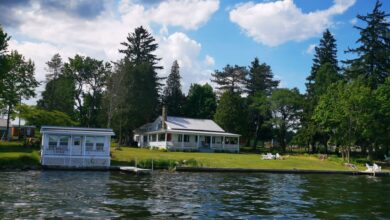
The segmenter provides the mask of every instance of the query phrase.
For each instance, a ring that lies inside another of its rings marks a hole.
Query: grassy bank
[[[174,167],[175,165],[190,166],[198,166],[216,168],[246,168],[269,169],[296,169],[319,170],[352,170],[345,166],[341,159],[334,157],[325,160],[321,160],[316,157],[317,156],[305,155],[283,156],[283,160],[262,160],[260,154],[242,153],[238,154],[224,153],[210,153],[188,152],[166,152],[162,151],[127,147],[122,147],[120,150],[112,149],[111,154],[112,155],[111,162],[114,165],[134,165],[137,160],[137,166],[150,168],[152,159],[154,163],[154,167],[165,167],[163,166]],[[364,166],[358,165],[358,170],[364,170]]]
[[[0,142],[0,169],[19,169],[35,167],[40,167],[40,161],[39,150],[26,147],[23,146],[23,142],[14,141],[12,142]]]

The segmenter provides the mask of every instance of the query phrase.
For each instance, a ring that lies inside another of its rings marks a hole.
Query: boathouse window
[[[53,150],[57,147],[57,143],[58,139],[57,136],[53,136],[51,134],[49,137],[49,141],[48,148],[49,150]]]
[[[64,154],[68,149],[69,136],[63,136],[53,135],[49,135],[48,150],[51,151],[52,151],[52,153],[60,154]]]
[[[94,142],[93,138],[94,139],[93,137],[86,137],[86,145],[85,143],[86,147],[86,151],[93,151]]]
[[[101,152],[105,151],[104,150],[104,137],[97,137],[95,138],[96,144],[96,151]]]

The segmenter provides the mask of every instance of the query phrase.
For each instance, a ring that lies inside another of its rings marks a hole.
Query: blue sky
[[[64,59],[79,54],[109,61],[120,59],[122,55],[117,52],[120,47],[120,42],[124,41],[127,34],[140,25],[147,27],[159,43],[160,47],[157,53],[163,59],[161,64],[166,68],[159,74],[164,75],[168,73],[173,60],[178,59],[183,79],[183,88],[186,92],[191,83],[203,83],[210,82],[210,74],[216,69],[220,69],[228,64],[247,65],[256,57],[270,65],[276,77],[281,80],[281,87],[298,87],[301,92],[305,91],[305,80],[310,71],[313,47],[318,43],[323,31],[328,27],[337,40],[339,60],[346,59],[344,52],[348,47],[355,47],[359,32],[352,25],[356,23],[356,15],[371,12],[376,1],[372,0],[296,0],[232,1],[203,0],[163,1],[152,0],[144,1],[137,0],[105,1],[92,0],[58,1],[23,0],[19,1],[4,0],[0,2],[0,23],[12,37],[9,49],[16,49],[35,62],[37,78],[43,81],[45,73],[45,63],[55,53],[59,52]],[[382,0],[382,10],[389,12],[390,1]],[[42,91],[42,85],[37,92]]]

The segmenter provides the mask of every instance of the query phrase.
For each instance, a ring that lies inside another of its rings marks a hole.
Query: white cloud
[[[358,21],[358,19],[356,17],[352,19],[351,18],[350,22],[352,25],[356,25]]]
[[[159,49],[155,52],[162,58],[161,65],[165,68],[160,74],[167,75],[175,58],[179,61],[184,82],[182,87],[186,90],[191,82],[202,82],[209,79],[209,72],[208,67],[204,62],[205,58],[199,56],[201,49],[201,44],[190,38],[185,33],[177,32],[169,35],[168,26],[179,26],[185,29],[196,29],[206,22],[219,6],[219,2],[214,0],[202,0],[174,1],[170,0],[147,9],[142,4],[136,4],[130,1],[122,1],[117,8],[111,5],[93,19],[86,19],[63,12],[53,10],[47,11],[41,10],[40,2],[35,2],[33,7],[23,7],[13,10],[16,16],[20,18],[19,26],[10,28],[13,32],[9,33],[14,36],[10,44],[10,49],[18,49],[26,58],[30,58],[35,62],[37,79],[41,81],[45,79],[46,62],[56,53],[60,53],[64,60],[77,54],[89,56],[107,61],[117,60],[124,56],[117,51],[124,46],[119,44],[126,40],[127,34],[133,31],[135,27],[142,25],[148,29],[156,39],[159,44]],[[155,23],[162,26],[156,34],[151,27]],[[44,90],[42,84],[38,91]]]
[[[211,66],[215,64],[215,60],[212,56],[208,55],[206,55],[204,62],[205,64]]]
[[[355,0],[334,0],[334,4],[330,8],[323,10],[318,10],[313,12],[305,13],[294,4],[293,0],[282,0],[280,1],[260,3],[256,4],[252,2],[237,5],[234,9],[230,11],[230,20],[240,26],[248,36],[252,37],[255,41],[270,46],[277,46],[289,41],[301,41],[316,36],[332,25],[332,19],[335,15],[344,13],[345,11],[355,3]]]
[[[163,57],[162,64],[165,68],[162,72],[163,77],[169,74],[173,61],[177,59],[180,69],[180,73],[182,77],[182,83],[183,89],[186,93],[191,83],[202,83],[209,82],[211,70],[208,68],[209,64],[204,63],[200,57],[200,52],[202,47],[201,44],[190,38],[185,34],[181,32],[177,32],[167,37],[163,37],[159,39],[159,43],[160,47],[157,54],[158,56]],[[203,60],[213,60],[212,56],[207,55]]]
[[[306,50],[306,53],[309,54],[313,54],[315,50],[316,44],[310,44]]]

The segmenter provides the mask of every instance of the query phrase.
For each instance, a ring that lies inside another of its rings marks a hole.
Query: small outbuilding
[[[110,148],[111,138],[114,134],[112,129],[91,128],[73,127],[43,126],[41,128],[42,139],[41,150],[41,164],[45,167],[70,168],[108,168],[110,165]]]

